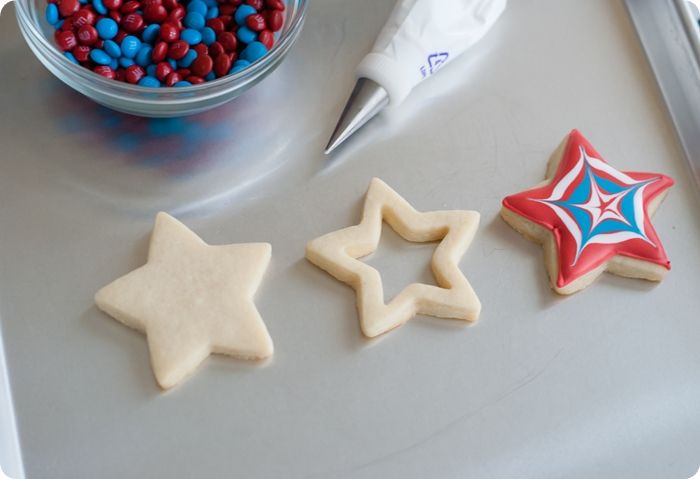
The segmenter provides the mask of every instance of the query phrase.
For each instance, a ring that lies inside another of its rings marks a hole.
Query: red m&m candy
[[[214,59],[213,69],[217,77],[221,77],[228,74],[231,68],[232,62],[230,57],[226,54],[222,54],[217,56],[215,60]]]
[[[58,4],[59,12],[62,17],[69,17],[78,11],[80,7],[80,2],[77,0],[61,0]]]
[[[206,24],[211,28],[212,28],[217,35],[222,34],[225,30],[225,26],[223,21],[219,18],[212,18],[214,19],[209,19]]]
[[[204,78],[195,75],[191,75],[186,78],[186,81],[188,81],[193,85],[200,84],[205,82]]]
[[[270,10],[267,16],[267,24],[270,30],[274,32],[279,31],[282,27],[284,20],[284,16],[281,10]]]
[[[219,10],[221,15],[226,16],[230,16],[234,14],[236,10],[236,6],[232,4],[224,4],[219,6]]]
[[[71,51],[78,62],[87,62],[90,54],[91,48],[85,45],[78,45]]]
[[[172,66],[167,62],[160,62],[156,67],[156,78],[161,81],[164,81],[169,74],[173,72]]]
[[[135,84],[139,82],[145,75],[145,71],[141,66],[137,65],[131,65],[126,69],[125,78],[128,83]]]
[[[264,44],[268,51],[271,49],[274,43],[274,34],[269,30],[262,30],[258,35],[258,41]]]
[[[120,23],[121,27],[128,33],[134,33],[139,32],[142,28],[144,24],[144,20],[142,16],[138,14],[134,13],[130,13],[123,17]]]
[[[152,53],[152,62],[157,63],[163,62],[167,58],[169,47],[168,43],[163,41],[159,41],[153,48]]]
[[[166,77],[165,82],[166,86],[171,87],[176,83],[177,83],[182,80],[181,76],[176,72],[172,72]]]
[[[266,28],[266,24],[265,19],[262,14],[253,14],[246,17],[246,24],[249,29],[256,32],[260,32]]]
[[[121,7],[123,3],[122,0],[103,0],[103,5],[109,10],[117,10]]]
[[[86,8],[82,8],[71,18],[72,22],[72,28],[79,28],[86,25],[94,25],[96,20],[96,16],[94,12]]]
[[[111,68],[108,66],[98,66],[93,69],[93,71],[97,74],[110,79],[115,79],[115,71]]]
[[[186,55],[190,48],[189,44],[187,42],[180,40],[172,43],[170,46],[168,53],[169,57],[175,60],[180,60]]]
[[[265,0],[265,6],[269,9],[284,11],[285,9],[285,5],[283,0]]]
[[[73,17],[68,17],[70,18],[65,19],[63,23],[63,25],[61,25],[60,30],[65,31],[70,31],[74,30]]]
[[[236,37],[233,33],[229,32],[224,32],[218,36],[218,41],[223,47],[224,51],[229,52],[235,51],[238,43]]]
[[[56,41],[59,47],[64,51],[70,51],[78,45],[78,41],[75,35],[72,31],[60,31],[56,36]]]
[[[98,39],[98,34],[96,29],[91,25],[85,25],[79,28],[77,36],[81,44],[89,46],[95,44]]]
[[[200,57],[203,55],[208,55],[208,48],[204,43],[200,43],[191,48],[197,53],[198,57]]]
[[[194,61],[191,66],[191,70],[193,74],[197,76],[204,77],[213,70],[213,61],[211,57],[207,55],[199,55]]]
[[[222,45],[217,41],[208,47],[208,53],[212,58],[216,58],[219,54],[225,53]]]
[[[143,15],[145,21],[151,23],[160,23],[164,21],[168,18],[168,11],[163,5],[159,4],[152,4],[145,7]]]
[[[138,10],[141,6],[140,2],[135,0],[130,0],[123,4],[119,9],[120,13],[126,14],[133,13]]]
[[[165,42],[170,43],[174,42],[179,39],[179,32],[176,26],[171,23],[163,23],[160,27],[159,35],[161,39]]]

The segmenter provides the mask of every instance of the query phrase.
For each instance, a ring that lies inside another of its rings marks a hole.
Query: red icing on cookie
[[[670,270],[670,262],[660,241],[650,221],[647,209],[651,200],[673,185],[673,179],[657,173],[621,172],[608,165],[579,131],[573,130],[570,134],[560,162],[552,180],[546,185],[506,197],[503,201],[503,206],[523,217],[551,231],[554,236],[558,254],[559,270],[556,283],[558,287],[563,287],[617,255],[622,255],[658,264]]]

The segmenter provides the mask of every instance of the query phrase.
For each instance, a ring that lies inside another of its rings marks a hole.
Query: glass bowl
[[[275,45],[264,57],[238,73],[198,85],[176,88],[149,88],[108,79],[69,61],[53,43],[53,28],[45,19],[46,0],[16,0],[16,13],[20,29],[27,43],[36,56],[47,69],[67,85],[98,103],[118,111],[139,116],[156,117],[178,117],[206,111],[234,99],[259,82],[274,70],[284,58],[298,37],[304,20],[308,0],[286,0],[284,27],[276,36]]]

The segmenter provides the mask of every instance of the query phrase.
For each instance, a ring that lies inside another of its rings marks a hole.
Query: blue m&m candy
[[[247,4],[241,4],[237,9],[234,15],[234,19],[239,26],[245,25],[246,19],[250,15],[258,13],[256,9],[252,6]]]
[[[251,30],[247,27],[240,27],[237,32],[237,37],[242,43],[249,44],[257,39],[257,33]]]
[[[205,17],[201,14],[196,12],[189,12],[184,18],[183,22],[186,27],[198,30],[200,30],[205,27],[206,23]]]
[[[181,68],[189,68],[197,57],[197,53],[195,50],[191,49],[184,55],[184,57],[177,61],[177,66]]]
[[[79,64],[79,63],[73,54],[69,52],[64,52],[64,56],[70,61],[75,64]]]
[[[51,3],[46,6],[45,15],[46,19],[49,24],[54,25],[59,22],[59,13],[58,8],[56,4]]]
[[[193,12],[198,13],[203,16],[207,13],[208,9],[206,4],[201,0],[191,0],[187,7],[187,12]]]
[[[93,0],[92,4],[96,12],[100,14],[101,15],[106,15],[108,14],[108,10],[105,6],[102,0]]]
[[[148,75],[146,76],[145,76],[139,80],[138,85],[147,87],[156,88],[160,87],[161,85],[160,81],[156,78],[153,76]]]
[[[110,40],[105,40],[103,46],[103,50],[109,55],[114,58],[118,59],[122,54],[121,48],[114,41]]]
[[[136,36],[131,35],[124,37],[121,43],[121,51],[123,56],[129,58],[134,58],[142,47],[142,42]]]
[[[201,32],[202,41],[204,44],[208,46],[213,44],[216,40],[216,33],[213,29],[209,27],[205,27]]]
[[[188,81],[179,81],[172,86],[177,87],[182,87],[193,86],[191,85],[193,84]]]
[[[250,64],[251,63],[245,60],[236,60],[238,61],[234,62],[229,74],[234,74],[239,72],[243,70],[249,66]]]
[[[202,34],[197,30],[191,28],[187,28],[182,31],[180,35],[180,39],[185,41],[192,46],[201,43],[202,39]]]
[[[210,8],[209,8],[205,16],[206,20],[213,19],[219,17],[219,10],[218,6],[214,6]]]
[[[90,59],[99,65],[110,65],[112,59],[107,53],[100,49],[93,49],[90,53]]]
[[[152,48],[149,44],[144,44],[139,51],[135,57],[135,61],[139,66],[146,67],[152,63]]]
[[[117,35],[119,28],[117,23],[113,19],[109,18],[103,18],[96,22],[96,27],[99,37],[105,40],[113,39]]]
[[[246,47],[241,53],[240,58],[249,62],[252,63],[258,60],[267,54],[267,48],[260,42],[255,41],[250,43]]]
[[[147,43],[154,44],[158,37],[160,29],[160,24],[152,24],[146,27],[142,33],[142,40]]]

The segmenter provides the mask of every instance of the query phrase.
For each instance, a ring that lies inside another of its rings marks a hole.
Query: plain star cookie
[[[358,311],[362,332],[369,337],[375,337],[403,324],[417,314],[473,321],[478,319],[481,306],[476,294],[458,267],[459,260],[473,239],[479,223],[479,213],[472,211],[448,211],[418,212],[393,190],[378,178],[373,178],[366,196],[362,218],[360,224],[333,232],[310,241],[305,248],[307,259],[356,290]],[[438,286],[416,283],[411,284],[404,289],[388,304],[384,304],[382,280],[378,271],[358,259],[375,251],[379,243],[383,220],[405,239],[414,242],[427,242],[441,240],[433,255],[431,266]]]
[[[606,163],[579,131],[573,130],[554,152],[547,167],[546,180],[532,189],[504,198],[501,213],[503,219],[524,236],[543,245],[546,265],[552,287],[558,294],[571,294],[586,287],[605,271],[622,276],[656,281],[660,281],[670,268],[670,262],[649,219],[673,184],[673,179],[661,174],[618,171]]]
[[[100,309],[121,322],[146,334],[150,352],[152,367],[158,384],[165,389],[173,387],[194,371],[210,353],[220,353],[246,359],[260,359],[273,355],[273,345],[267,330],[253,302],[253,298],[271,258],[271,246],[266,243],[236,244],[210,246],[173,217],[161,212],[157,216],[150,243],[147,263],[101,289],[95,296],[95,302]]]

